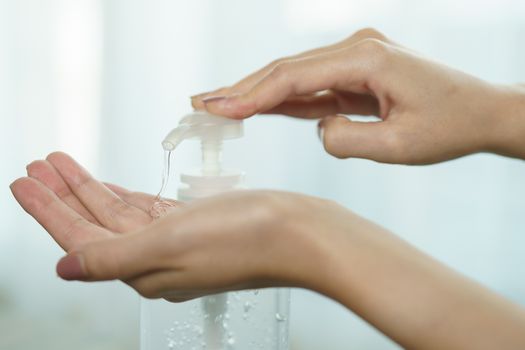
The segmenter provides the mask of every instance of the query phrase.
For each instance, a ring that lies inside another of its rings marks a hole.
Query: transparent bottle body
[[[141,299],[141,350],[158,350],[162,349],[179,350],[224,350],[228,349],[251,350],[288,350],[289,289],[283,288],[272,288],[268,289],[240,291],[217,294],[180,303],[173,303],[163,300],[155,300]]]

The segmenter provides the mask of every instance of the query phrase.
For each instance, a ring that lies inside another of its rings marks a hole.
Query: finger
[[[328,153],[338,158],[364,158],[382,162],[395,162],[398,156],[398,150],[394,147],[395,135],[389,121],[373,122],[353,122],[343,116],[330,116],[322,119],[319,125],[321,138],[325,149]]]
[[[112,238],[91,243],[80,247],[61,259],[57,265],[57,272],[60,277],[67,280],[97,281],[118,279],[127,280],[145,273],[152,272],[163,268],[160,263],[163,254],[161,254],[162,243],[159,237],[140,231],[129,234],[116,236]]]
[[[365,28],[356,32],[349,37],[343,40],[333,44],[305,51],[301,53],[276,60],[244,78],[232,86],[219,89],[213,91],[192,96],[192,106],[196,109],[206,109],[202,99],[212,96],[224,96],[232,94],[244,93],[249,90],[277,66],[285,62],[309,57],[334,51],[351,46],[364,39],[374,39],[393,44],[395,44],[380,32],[372,28]]]
[[[151,217],[145,212],[127,203],[101,183],[93,178],[89,173],[65,153],[56,152],[49,155],[47,159],[57,170],[73,192],[85,206],[102,225],[116,232],[123,232],[135,229],[151,221]]]
[[[259,112],[271,109],[293,96],[309,94],[330,89],[342,89],[356,93],[363,94],[370,93],[366,83],[374,60],[363,61],[362,55],[355,53],[353,48],[345,49],[309,58],[302,59],[284,64],[278,66],[249,91],[243,94],[205,100],[206,108],[211,113],[238,119],[245,118]]]
[[[300,54],[276,60],[248,76],[232,86],[225,87],[203,94],[198,95],[192,98],[192,107],[199,110],[206,109],[206,102],[210,99],[236,94],[244,93],[250,90],[257,83],[269,73],[278,65],[296,59],[304,58],[333,50],[339,49],[343,46],[344,40],[343,42],[328,46],[307,51]]]
[[[57,171],[48,161],[42,160],[38,160],[29,164],[26,169],[29,176],[39,181],[46,186],[57,195],[57,197],[64,201],[67,205],[78,213],[88,221],[98,225],[99,224],[95,217],[91,214],[74,194],[73,194],[68,186]]]
[[[110,236],[109,232],[88,221],[58,198],[54,192],[35,179],[27,177],[23,177],[12,183],[10,187],[13,194],[24,210],[38,221],[51,235],[60,246],[67,251],[82,244]]]
[[[306,96],[299,96],[290,98],[278,105],[260,113],[267,114],[280,114],[307,119],[320,118],[326,116],[340,113],[344,114],[363,115],[368,116],[372,115],[377,116],[379,112],[378,100],[371,95],[342,92],[335,92],[329,91],[321,94],[314,94]]]
[[[149,212],[155,203],[159,201],[158,197],[153,195],[141,192],[136,192],[130,191],[120,186],[108,183],[103,184],[116,194],[123,200],[127,203],[140,209],[146,212]],[[169,199],[162,198],[162,202],[168,202],[171,206],[176,207],[181,205],[182,203],[178,201]]]

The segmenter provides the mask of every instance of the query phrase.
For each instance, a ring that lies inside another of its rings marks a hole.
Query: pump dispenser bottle
[[[249,350],[288,350],[289,289],[268,289],[232,292],[217,294],[181,303],[172,303],[162,300],[152,300],[142,299],[141,304],[141,350],[224,350],[228,349]],[[168,134],[161,144],[166,151],[173,151],[183,140],[192,139],[200,141],[202,156],[201,168],[181,174],[177,198],[181,201],[189,201],[218,194],[227,191],[244,189],[244,173],[240,171],[222,169],[222,141],[243,137],[243,122],[209,114],[205,112],[196,111],[187,115],[180,120],[179,125]]]

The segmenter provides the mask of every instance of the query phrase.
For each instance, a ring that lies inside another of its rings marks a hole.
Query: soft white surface
[[[138,296],[119,283],[82,284],[59,281],[53,267],[63,253],[39,226],[17,206],[6,186],[23,173],[25,164],[58,148],[71,153],[101,178],[138,190],[156,192],[160,184],[162,152],[159,142],[189,108],[188,95],[228,84],[277,57],[340,40],[362,26],[375,26],[407,46],[466,71],[496,82],[525,81],[524,17],[525,7],[521,1],[427,1],[269,0],[265,1],[203,0],[197,1],[75,0],[0,0],[0,223],[0,349],[138,349]],[[246,122],[246,138],[226,144],[226,163],[246,170],[251,187],[298,191],[334,199],[396,232],[431,255],[524,305],[525,301],[524,253],[525,162],[488,155],[477,155],[439,165],[424,167],[388,166],[362,160],[335,160],[324,153],[316,137],[314,123],[275,117],[257,117]],[[312,293],[298,290],[293,292],[292,313],[292,341],[295,349],[396,349],[392,343],[337,304]],[[175,173],[196,162],[197,144],[182,146],[173,159]]]

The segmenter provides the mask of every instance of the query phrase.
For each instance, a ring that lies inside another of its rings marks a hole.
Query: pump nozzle
[[[214,115],[201,111],[195,111],[183,117],[176,128],[171,131],[162,142],[163,148],[168,151],[173,151],[184,139],[200,139],[202,148],[202,173],[206,175],[216,175],[220,173],[221,169],[221,159],[222,140],[229,139],[238,138],[243,135],[243,126],[242,121],[236,120]]]
[[[162,142],[162,145],[165,150],[171,151],[175,149],[179,143],[186,139],[190,139],[197,138],[204,141],[210,139],[216,139],[220,140],[238,138],[243,135],[242,121],[236,120],[214,115],[201,111],[195,111],[181,118],[178,126],[169,133]]]
[[[181,125],[170,132],[162,142],[162,144],[163,148],[167,151],[173,151],[178,145],[181,142],[185,139],[190,137],[189,132],[191,128],[187,126],[183,126]]]

